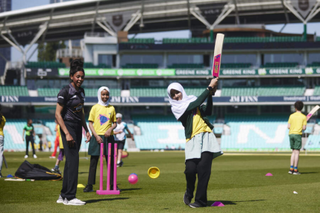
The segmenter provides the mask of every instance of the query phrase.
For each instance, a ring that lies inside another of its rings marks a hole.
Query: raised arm
[[[208,88],[196,99],[196,100],[190,103],[187,109],[187,111],[192,110],[200,106],[211,93]],[[212,79],[208,87],[214,88],[216,85],[217,87],[218,79],[219,78],[214,78],[216,79]],[[211,100],[211,106],[212,104],[212,98]],[[212,108],[211,109],[212,111]]]

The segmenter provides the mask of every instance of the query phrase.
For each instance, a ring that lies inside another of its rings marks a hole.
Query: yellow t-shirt
[[[111,127],[112,127],[113,123],[116,122],[116,114],[115,109],[112,105],[104,106],[103,106],[99,104],[95,104],[91,109],[88,120],[93,122],[93,125],[94,129],[98,135],[104,135],[105,132]],[[113,135],[113,131],[111,134]]]
[[[4,116],[2,116],[2,119],[0,125],[0,135],[4,136],[3,129],[6,122],[6,120]]]
[[[194,110],[193,122],[192,133],[191,138],[186,139],[186,143],[187,142],[196,135],[203,132],[212,132],[212,131],[208,125],[205,122],[202,118],[200,112],[199,108],[197,108],[195,112]]]
[[[290,125],[289,135],[294,134],[298,134],[302,135],[302,130],[303,126],[306,126],[307,122],[306,116],[300,112],[296,112],[292,114],[291,114],[288,121],[288,125],[289,123]]]

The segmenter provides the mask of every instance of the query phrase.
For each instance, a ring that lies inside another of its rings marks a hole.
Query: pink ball
[[[136,184],[138,182],[138,178],[137,174],[133,173],[129,175],[128,180],[130,184]]]

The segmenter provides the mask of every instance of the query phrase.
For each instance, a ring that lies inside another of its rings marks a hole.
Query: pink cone
[[[268,173],[264,176],[273,176],[272,173]]]
[[[221,202],[217,201],[215,202],[210,206],[216,206],[221,207],[226,206]]]

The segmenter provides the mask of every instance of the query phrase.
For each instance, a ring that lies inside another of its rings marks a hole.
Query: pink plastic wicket
[[[108,163],[107,161],[108,165],[107,182],[106,190],[103,190],[103,143],[101,143],[100,146],[100,189],[95,192],[99,195],[119,195],[120,193],[120,191],[116,189],[117,183],[117,168],[116,164],[117,160],[117,143],[114,144],[114,176],[113,180],[114,180],[113,186],[113,190],[110,190],[110,182],[111,164],[111,143],[108,143],[108,157],[107,155]]]

